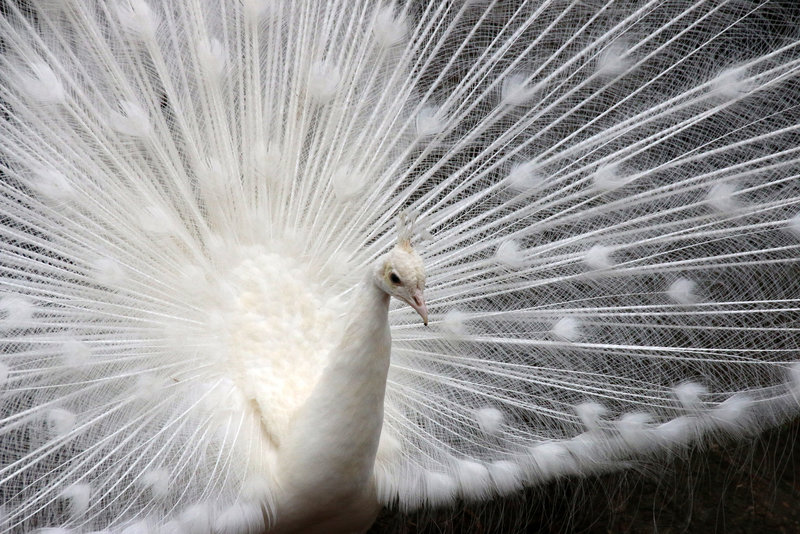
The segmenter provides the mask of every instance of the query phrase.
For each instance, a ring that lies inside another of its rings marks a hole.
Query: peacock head
[[[376,283],[382,290],[390,296],[397,298],[411,306],[421,317],[426,326],[428,322],[427,310],[424,298],[425,274],[423,262],[412,246],[409,240],[402,240],[387,254],[381,259],[376,275]]]

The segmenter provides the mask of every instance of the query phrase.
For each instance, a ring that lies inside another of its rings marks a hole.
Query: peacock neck
[[[331,353],[329,361],[306,403],[298,411],[278,452],[281,487],[285,493],[290,515],[293,502],[302,502],[307,514],[309,502],[316,503],[323,510],[337,507],[334,499],[373,499],[372,474],[382,425],[385,388],[389,366],[391,338],[388,323],[389,296],[377,287],[370,276],[361,283],[350,307],[349,321],[337,346]]]

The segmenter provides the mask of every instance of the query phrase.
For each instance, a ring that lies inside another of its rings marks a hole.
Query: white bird
[[[388,321],[389,297],[393,296],[409,304],[427,324],[427,311],[423,294],[425,278],[422,262],[411,246],[410,235],[405,235],[394,249],[375,264],[359,287],[349,306],[350,312],[340,340],[330,352],[319,376],[300,407],[295,410],[285,433],[273,438],[275,453],[274,482],[280,488],[275,497],[275,532],[318,532],[322,533],[365,531],[373,522],[379,510],[373,470],[384,416],[383,404],[390,362],[391,340]]]
[[[695,442],[751,435],[797,415],[800,408],[798,253],[800,249],[800,41],[792,2],[492,0],[409,1],[223,0],[8,0],[0,9],[0,532],[86,533],[151,533],[364,532],[382,505],[408,510],[504,495],[563,476],[586,475],[663,459]]]

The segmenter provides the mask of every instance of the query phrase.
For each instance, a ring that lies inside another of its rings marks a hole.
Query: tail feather
[[[4,502],[3,532],[43,528],[244,532],[260,529],[272,518],[274,443],[269,424],[283,425],[296,398],[275,399],[274,414],[254,401],[241,376],[262,373],[291,392],[290,370],[312,373],[318,360],[284,362],[280,372],[231,355],[261,348],[235,336],[252,326],[242,304],[261,298],[275,255],[287,258],[283,267],[331,302],[347,297],[361,271],[394,244],[393,222],[402,211],[415,212],[428,276],[429,329],[407,309],[390,310],[394,344],[376,476],[381,500],[408,508],[504,493],[559,476],[595,472],[671,451],[713,434],[746,435],[798,413],[797,258],[800,247],[800,169],[798,84],[800,54],[795,12],[782,3],[696,2],[689,6],[646,0],[623,6],[612,1],[426,2],[283,2],[188,0],[177,5],[139,0],[111,2],[5,2],[0,9],[0,253],[0,501]],[[323,347],[330,333],[322,328],[303,339]]]

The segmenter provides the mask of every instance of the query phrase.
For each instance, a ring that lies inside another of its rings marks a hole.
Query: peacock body
[[[492,0],[426,2],[214,0],[8,1],[0,4],[0,300],[0,532],[238,533],[364,531],[382,504],[409,509],[506,494],[561,476],[597,473],[664,455],[715,435],[746,436],[796,415],[800,407],[798,252],[800,248],[800,43],[791,2]]]

